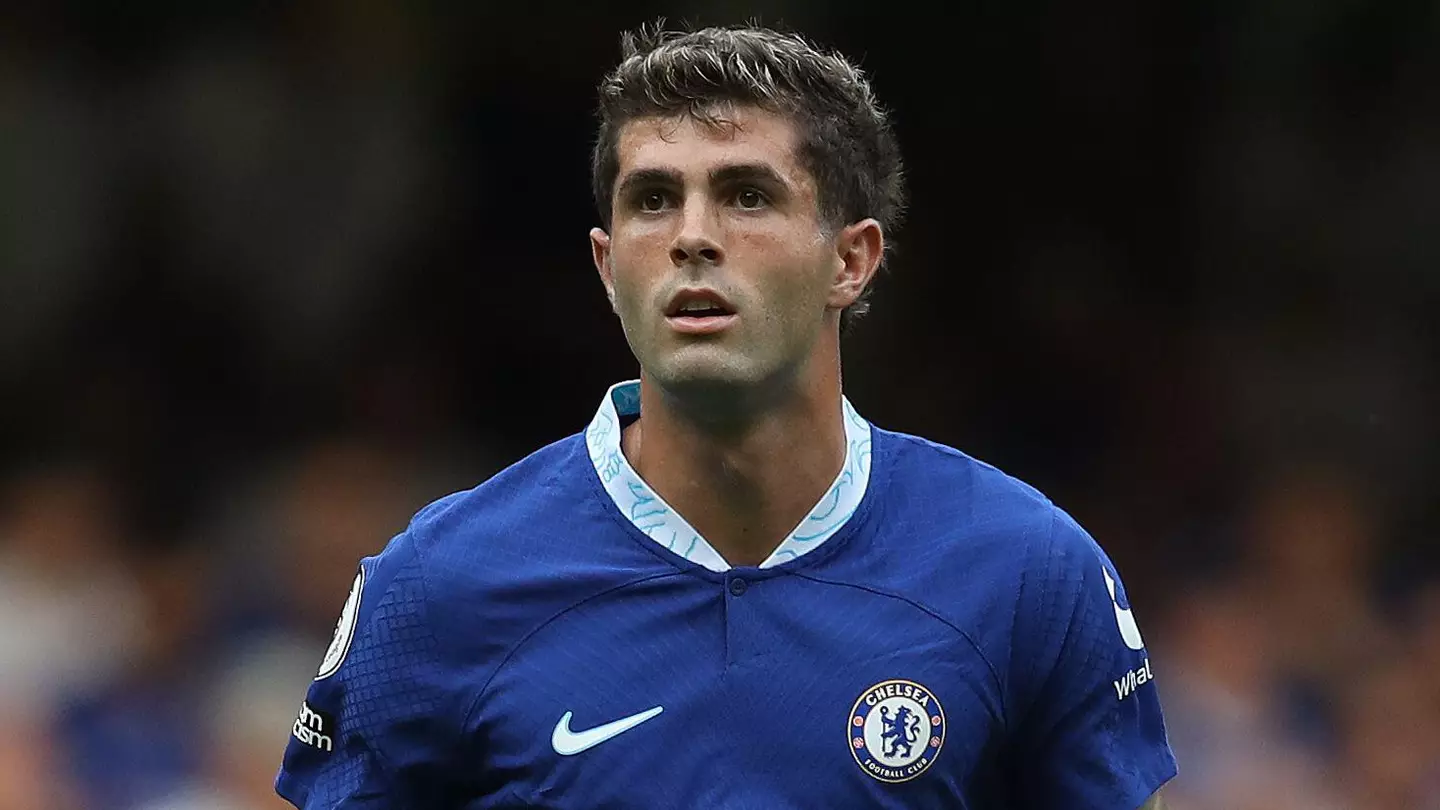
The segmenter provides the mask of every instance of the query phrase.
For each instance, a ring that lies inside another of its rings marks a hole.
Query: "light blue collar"
[[[621,420],[640,413],[640,382],[628,381],[612,385],[584,434],[595,471],[620,512],[648,537],[673,552],[712,571],[724,572],[732,566],[679,514],[659,497],[631,466],[621,450]],[[824,496],[760,567],[771,567],[811,552],[844,526],[863,499],[869,480],[872,439],[870,424],[860,417],[848,400],[842,399],[847,447],[843,468]]]

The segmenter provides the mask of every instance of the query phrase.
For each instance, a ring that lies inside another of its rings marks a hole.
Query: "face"
[[[623,126],[618,141],[619,170],[612,200],[612,229],[591,231],[595,262],[630,345],[649,381],[671,391],[780,385],[805,373],[816,354],[838,339],[839,313],[858,298],[880,263],[881,229],[872,219],[837,228],[826,227],[819,214],[815,181],[796,159],[797,133],[787,118],[745,107],[725,116],[730,124],[717,128],[686,117],[637,119]]]

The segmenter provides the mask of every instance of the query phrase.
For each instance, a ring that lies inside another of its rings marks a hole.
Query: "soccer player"
[[[802,38],[757,27],[627,35],[623,61],[602,82],[592,181],[603,227],[589,233],[600,280],[640,366],[640,380],[610,387],[585,430],[540,450],[472,490],[430,504],[378,556],[362,560],[333,641],[300,709],[276,787],[299,808],[923,808],[1113,810],[1161,807],[1157,789],[1175,773],[1148,654],[1112,562],[1074,520],[1032,488],[956,450],[868,424],[841,392],[840,330],[862,307],[903,201],[901,162],[893,132],[862,74],[842,56],[818,50]]]

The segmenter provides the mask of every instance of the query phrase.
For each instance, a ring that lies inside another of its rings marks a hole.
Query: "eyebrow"
[[[709,174],[711,184],[718,185],[743,181],[761,182],[787,188],[789,184],[784,181],[781,177],[771,166],[761,163],[743,163],[739,164],[730,164],[713,169]]]
[[[789,185],[772,167],[763,163],[735,163],[717,167],[708,172],[708,182],[713,185],[720,185],[743,181],[761,182],[788,189]],[[616,188],[616,197],[624,198],[637,188],[649,186],[666,186],[677,187],[683,185],[681,175],[677,170],[666,168],[645,168],[632,171],[623,178]]]
[[[658,168],[647,168],[635,170],[627,174],[616,187],[615,196],[619,199],[623,199],[629,196],[633,190],[643,187],[656,186],[668,186],[672,187],[681,185],[680,174],[674,170]]]

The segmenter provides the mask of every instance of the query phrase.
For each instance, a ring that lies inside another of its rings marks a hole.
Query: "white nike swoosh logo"
[[[552,746],[557,753],[563,756],[575,755],[623,733],[660,714],[663,710],[663,706],[656,706],[642,712],[593,728],[578,732],[572,731],[569,726],[573,713],[568,711],[561,717],[552,734]]]
[[[1122,638],[1127,647],[1133,650],[1140,650],[1144,649],[1144,643],[1132,611],[1128,609],[1122,609],[1118,604],[1116,583],[1102,564],[1102,573],[1113,605],[1116,618]]]

